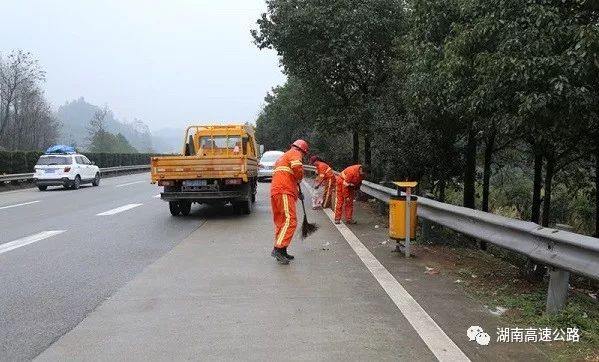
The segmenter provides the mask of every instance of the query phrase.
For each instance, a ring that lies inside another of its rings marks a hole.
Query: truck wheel
[[[38,189],[41,191],[45,191],[47,190],[47,186],[45,185],[38,185]]]
[[[256,202],[257,184],[258,180],[256,179],[258,178],[254,179],[253,180],[250,185],[252,185],[248,188],[250,188],[250,194],[251,202],[254,203]]]
[[[247,215],[251,214],[252,208],[252,204],[251,200],[248,200],[242,203],[242,213],[246,215]]]
[[[252,208],[252,200],[254,197],[251,185],[248,185],[247,190],[248,188],[248,194],[245,200],[240,202],[239,201],[240,212],[243,214],[247,215],[251,214]]]
[[[169,201],[169,209],[172,216],[177,216],[179,215],[181,211],[179,205],[180,204],[176,201]]]
[[[178,205],[179,208],[182,215],[184,216],[188,216],[190,213],[192,203],[188,201],[180,201]]]
[[[251,214],[252,209],[251,204],[252,206],[251,200],[247,200],[249,201],[241,201],[235,202],[234,201],[233,206],[238,214],[243,214],[247,215]]]

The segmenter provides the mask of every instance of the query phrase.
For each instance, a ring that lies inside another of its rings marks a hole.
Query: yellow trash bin
[[[394,196],[390,198],[389,207],[389,234],[391,239],[405,239],[406,235],[406,227],[405,223],[406,219],[406,196]],[[411,213],[410,216],[410,238],[415,239],[417,222],[417,197],[411,195],[410,204]]]

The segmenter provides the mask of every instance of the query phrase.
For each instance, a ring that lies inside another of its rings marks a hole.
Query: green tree
[[[576,51],[578,34],[581,29],[577,15],[580,10],[577,1],[530,1],[524,4],[519,16],[508,23],[503,50],[509,57],[511,65],[511,73],[509,78],[519,90],[516,94],[516,105],[519,115],[522,119],[522,132],[530,144],[535,157],[533,191],[532,220],[538,222],[542,214],[541,223],[546,226],[550,223],[552,184],[555,174],[579,157],[581,151],[579,139],[588,133],[590,118],[594,112],[594,96],[590,93],[586,70],[588,64],[578,56]],[[541,213],[541,186],[544,190],[543,209]],[[545,165],[545,173],[544,180],[541,172]]]
[[[406,35],[396,41],[395,80],[394,88],[401,88],[399,98],[406,115],[405,120],[389,123],[392,128],[394,123],[399,123],[395,127],[406,131],[405,125],[414,130],[402,138],[413,137],[421,141],[414,144],[400,140],[401,158],[405,160],[417,160],[412,167],[425,166],[429,171],[421,170],[421,174],[429,174],[431,191],[436,191],[441,200],[445,200],[445,190],[447,183],[464,169],[463,148],[463,126],[459,114],[452,110],[446,89],[451,86],[448,72],[443,72],[441,66],[445,55],[445,45],[459,14],[456,1],[439,2],[427,0],[416,0],[409,3],[409,29]],[[385,142],[381,140],[376,143]]]
[[[318,99],[318,92],[294,77],[290,77],[284,85],[274,88],[265,98],[265,104],[256,121],[256,134],[258,142],[264,145],[267,150],[286,150],[292,141],[299,138],[309,139],[311,153],[318,154],[333,164],[341,167],[348,164],[351,160],[347,156],[351,151],[347,146],[345,139],[347,132],[329,132],[321,126],[326,123],[333,123],[332,117]]]
[[[300,79],[319,91],[321,100],[330,108],[337,109],[338,117],[343,119],[343,123],[335,122],[335,128],[329,123],[327,129],[332,130],[342,128],[351,130],[353,143],[353,161],[357,163],[359,156],[359,136],[363,134],[365,163],[370,165],[371,114],[369,105],[375,102],[390,74],[393,40],[401,33],[404,14],[403,2],[398,0],[339,0],[335,1],[315,0],[267,0],[267,10],[258,21],[259,29],[251,32],[259,49],[267,48],[275,49],[280,57],[285,72],[289,75]]]
[[[88,151],[96,153],[137,153],[138,151],[132,146],[124,135],[120,133],[115,135],[107,131],[105,127],[105,120],[108,110],[105,106],[104,108],[96,112],[90,121],[88,126],[89,138],[88,137],[89,142]]]

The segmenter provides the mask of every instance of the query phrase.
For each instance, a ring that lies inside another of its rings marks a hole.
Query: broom
[[[301,188],[298,184],[299,193],[303,211],[302,234],[302,238],[305,238],[315,232],[318,228],[319,227],[315,224],[308,223],[306,211],[305,207],[303,194],[301,190]]]

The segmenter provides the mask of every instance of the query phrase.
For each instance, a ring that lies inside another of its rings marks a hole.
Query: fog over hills
[[[156,131],[154,136],[146,123],[139,119],[135,119],[130,122],[120,120],[109,110],[105,119],[105,126],[107,131],[115,134],[120,133],[124,135],[132,146],[136,148],[139,152],[149,152],[168,153],[177,152],[180,147],[182,130],[166,128]],[[89,132],[87,128],[90,121],[96,112],[101,110],[101,107],[86,102],[84,98],[81,97],[75,100],[67,102],[58,108],[56,116],[62,125],[60,132],[59,141],[62,143],[71,144],[83,149],[88,145]]]

